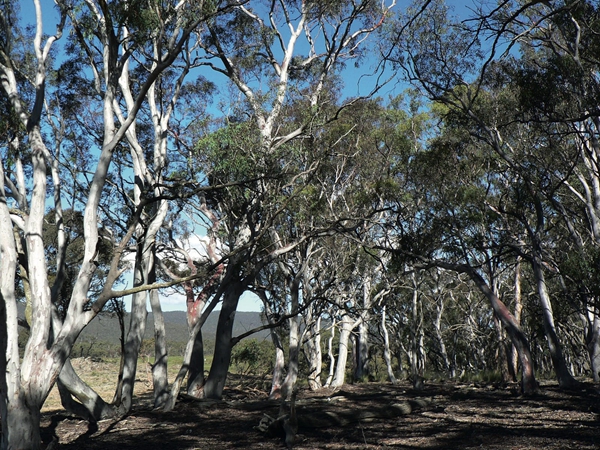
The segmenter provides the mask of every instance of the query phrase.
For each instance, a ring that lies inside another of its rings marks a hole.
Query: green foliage
[[[238,374],[262,376],[272,372],[275,353],[272,343],[265,341],[258,341],[254,339],[247,339],[242,341],[234,347],[232,354],[232,370]]]
[[[501,372],[497,370],[486,370],[478,372],[467,372],[460,377],[460,381],[464,382],[495,383],[502,383],[503,381]]]

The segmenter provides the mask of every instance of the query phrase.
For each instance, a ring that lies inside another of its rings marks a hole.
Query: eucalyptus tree
[[[560,384],[565,387],[575,384],[566,367],[555,325],[546,279],[547,256],[550,243],[547,232],[555,221],[561,205],[557,194],[564,186],[574,163],[562,164],[574,160],[565,154],[542,152],[542,148],[555,148],[557,141],[524,122],[534,118],[518,97],[518,81],[525,78],[526,70],[522,77],[504,68],[510,66],[511,53],[507,50],[501,58],[496,58],[500,48],[510,49],[518,41],[522,46],[531,30],[525,30],[519,15],[543,19],[551,16],[542,11],[550,5],[529,5],[508,15],[496,10],[488,16],[480,17],[480,27],[471,30],[457,22],[448,21],[446,9],[441,3],[429,3],[430,7],[416,20],[410,23],[411,37],[405,32],[392,53],[394,61],[405,70],[405,75],[420,87],[428,97],[444,105],[455,118],[456,124],[468,130],[474,143],[484,151],[490,152],[491,174],[487,181],[489,197],[479,204],[492,215],[496,214],[500,248],[508,249],[527,259],[534,270],[542,318],[549,348]],[[494,308],[507,330],[512,330],[513,340],[519,335],[513,316],[503,316],[504,308]],[[479,276],[466,267],[461,266],[488,295],[492,289],[484,287]],[[491,36],[493,44],[487,55],[478,39]],[[505,22],[495,27],[488,25],[495,20]],[[534,21],[536,31],[540,22]],[[543,98],[552,101],[551,95]],[[519,339],[523,349],[525,342]]]
[[[585,253],[594,253],[598,242],[596,233],[598,172],[595,160],[594,134],[597,127],[595,94],[598,90],[596,77],[597,59],[593,49],[596,45],[597,7],[589,2],[565,3],[546,4],[510,5],[507,10],[492,10],[473,19],[479,26],[478,30],[466,30],[474,37],[476,32],[493,39],[492,56],[487,61],[480,59],[479,67],[473,58],[470,69],[477,79],[462,99],[440,84],[431,83],[432,77],[421,77],[430,88],[429,92],[454,105],[474,126],[472,133],[498,155],[512,174],[502,189],[512,198],[513,204],[501,206],[499,210],[507,221],[515,220],[525,232],[524,239],[514,239],[514,248],[531,264],[536,283],[545,333],[559,383],[566,388],[575,384],[567,368],[558,334],[547,278],[568,265],[564,254],[555,251],[558,242],[570,241],[579,259],[590,259]],[[592,365],[597,364],[597,310],[589,294],[595,288],[580,281],[578,287]],[[506,51],[498,60],[492,61],[494,54],[502,46],[518,49],[519,53]],[[536,24],[530,28],[524,21]]]
[[[220,126],[196,144],[196,155],[203,164],[202,170],[208,184],[225,186],[220,193],[206,197],[209,206],[220,220],[222,240],[228,248],[223,281],[217,294],[222,300],[215,350],[215,356],[201,395],[220,398],[224,386],[231,353],[233,318],[241,293],[248,288],[262,268],[306,239],[307,235],[281,236],[279,248],[271,248],[269,230],[275,219],[300,193],[303,185],[318,166],[318,158],[307,151],[323,125],[335,118],[337,112],[324,109],[335,96],[337,87],[334,82],[342,66],[368,49],[369,37],[382,25],[395,3],[345,2],[324,5],[314,2],[291,3],[279,1],[237,5],[226,14],[210,22],[201,44],[206,66],[226,78],[241,101],[223,103],[229,109]],[[304,113],[291,118],[286,112],[286,105],[291,104]],[[295,151],[304,151],[298,164]]]
[[[573,248],[567,261],[556,257],[555,265],[566,270],[574,259],[585,261],[593,260],[598,247],[598,205],[600,180],[597,163],[598,149],[596,135],[599,126],[597,96],[599,87],[596,75],[599,62],[596,54],[599,8],[592,2],[560,2],[556,4],[532,5],[513,15],[514,21],[490,13],[484,23],[496,34],[499,27],[504,28],[507,40],[520,33],[519,44],[522,57],[503,66],[505,74],[514,79],[513,85],[517,88],[521,119],[528,120],[531,130],[540,137],[538,147],[553,158],[553,165],[546,163],[545,175],[549,180],[548,186],[561,185],[552,191],[545,186],[540,190],[560,218],[564,231]],[[594,379],[598,379],[599,323],[597,306],[594,300],[595,282],[591,283],[581,280],[574,283],[578,292],[584,323],[587,330],[586,339]],[[536,20],[536,26],[530,29],[523,28],[521,16]],[[569,276],[575,275],[569,270]]]
[[[129,2],[112,3],[88,1],[79,3],[58,1],[60,19],[55,34],[44,36],[41,1],[33,1],[35,13],[34,34],[31,40],[25,38],[12,2],[4,2],[1,7],[0,78],[3,92],[15,117],[15,128],[3,144],[0,220],[2,228],[1,236],[0,325],[1,370],[0,413],[2,420],[2,448],[39,448],[41,444],[39,431],[40,409],[63,366],[79,333],[102,309],[110,299],[148,288],[142,285],[131,290],[115,291],[115,282],[121,274],[120,260],[135,232],[143,208],[155,200],[149,199],[140,204],[115,247],[109,270],[103,281],[102,289],[92,301],[89,295],[90,287],[97,273],[98,253],[103,217],[100,205],[106,189],[111,161],[120,157],[117,147],[134,121],[148,91],[159,76],[178,57],[191,32],[206,16],[190,14],[190,4],[180,2],[161,15],[148,7],[149,17],[161,17],[177,24],[169,30],[161,21],[153,21],[151,28]],[[61,141],[44,132],[49,121],[76,120],[76,116],[61,116],[48,99],[65,87],[59,83],[55,88],[47,80],[53,63],[51,51],[59,41],[67,23],[79,39],[75,47],[81,56],[81,71],[93,77],[94,98],[88,102],[98,123],[98,134],[93,140],[98,153],[86,155],[89,163],[89,177],[71,168],[77,182],[82,185],[77,206],[83,209],[83,258],[73,284],[72,294],[62,322],[55,319],[56,304],[61,284],[66,275],[64,254],[66,247],[61,164],[69,165],[61,153]],[[150,28],[169,35],[153,69],[140,77],[133,104],[122,123],[116,121],[119,80],[125,66],[136,54]],[[17,308],[15,292],[16,276],[26,281],[31,311],[30,335],[21,361],[17,345]],[[49,279],[43,234],[45,211],[49,204],[54,209],[57,239],[56,278]],[[136,1],[136,8],[151,6]]]

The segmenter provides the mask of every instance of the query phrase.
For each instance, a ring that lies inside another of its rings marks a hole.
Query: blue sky
[[[344,95],[351,97],[368,94],[376,80],[374,76],[365,75],[365,68],[356,69],[350,60],[344,74],[345,82]],[[52,0],[41,0],[44,22],[44,31],[49,34],[54,33],[58,17]],[[185,310],[185,298],[179,294],[162,298],[164,310]],[[242,296],[239,311],[256,311],[260,309],[260,302],[257,297],[252,294],[247,293]],[[25,22],[33,23],[35,19],[35,12],[33,0],[20,0],[21,8],[21,15]],[[474,2],[453,0],[447,3],[453,6],[457,15],[467,15],[470,8],[474,8]],[[386,96],[404,90],[397,84],[389,84],[378,95]],[[215,83],[223,83],[225,79],[219,80],[219,74],[212,72],[208,74]],[[400,3],[396,8],[403,8],[406,4]],[[367,57],[367,66],[369,62]]]

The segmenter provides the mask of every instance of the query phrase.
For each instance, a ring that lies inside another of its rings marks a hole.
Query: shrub
[[[274,354],[274,349],[272,344],[266,341],[259,341],[253,339],[242,341],[234,347],[232,354],[232,371],[244,375],[265,375],[273,370]]]

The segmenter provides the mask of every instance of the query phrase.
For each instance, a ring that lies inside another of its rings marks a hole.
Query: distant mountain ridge
[[[114,314],[100,313],[82,332],[78,341],[94,339],[99,342],[105,342],[111,344],[119,344],[120,331],[118,318]],[[167,338],[167,342],[187,342],[188,336],[187,316],[185,311],[169,311],[163,313]],[[238,336],[250,330],[263,325],[260,312],[236,312],[234,323],[233,336]],[[212,311],[202,329],[204,341],[214,341],[220,311]],[[153,314],[149,313],[147,319],[144,339],[152,339],[154,331]],[[249,337],[261,340],[269,337],[269,330],[263,330]],[[19,317],[23,318],[25,313],[25,303],[17,303]],[[129,313],[125,315],[125,331],[129,326]]]
[[[89,339],[93,337],[99,341],[118,344],[120,335],[119,323],[116,316],[112,314],[100,314],[82,332],[80,339]],[[188,338],[188,330],[186,312],[182,311],[163,312],[165,323],[165,330],[168,342],[186,342]],[[234,323],[233,336],[238,336],[254,328],[262,326],[261,313],[257,312],[236,312]],[[214,340],[220,311],[212,311],[202,329],[204,340]],[[152,339],[154,333],[153,314],[149,312],[147,320],[144,339]],[[251,338],[262,339],[269,337],[269,330],[264,330],[251,336]],[[125,330],[127,331],[129,324],[129,314],[125,316]]]

